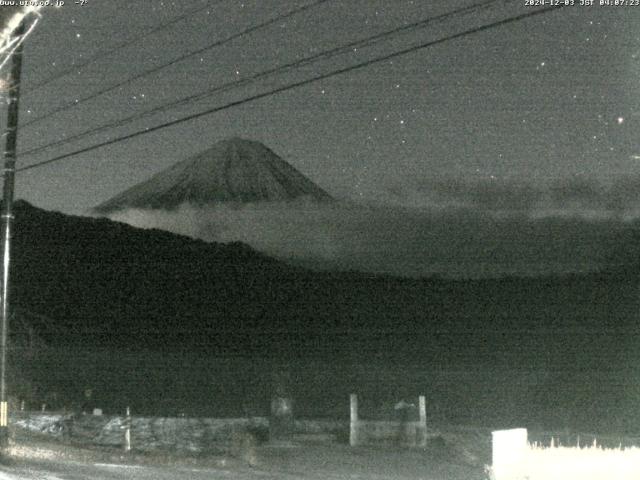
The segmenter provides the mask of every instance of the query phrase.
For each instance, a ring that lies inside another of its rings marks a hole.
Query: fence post
[[[290,443],[293,439],[295,424],[293,399],[286,397],[281,397],[277,396],[272,399],[271,406],[271,414],[269,420],[269,437],[271,442]]]
[[[292,375],[291,366],[286,363],[279,363],[272,366],[272,386],[271,407],[269,421],[269,438],[270,442],[285,444],[291,443],[295,432],[294,403],[292,392]]]
[[[418,446],[425,447],[427,443],[427,429],[426,406],[426,397],[422,394],[419,398],[419,414],[418,441]]]
[[[124,448],[125,452],[131,452],[131,423],[132,421],[130,413],[130,407],[126,407],[126,415],[124,425],[125,429],[124,436]]]
[[[492,432],[492,462],[493,478],[496,480],[509,480],[515,478],[521,478],[522,470],[527,452],[528,448],[527,435],[527,429],[523,428],[503,430]]]
[[[350,397],[350,446],[356,446],[358,443],[358,405],[358,401],[357,394],[351,394]]]

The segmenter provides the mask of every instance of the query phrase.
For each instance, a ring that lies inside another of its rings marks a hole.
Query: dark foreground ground
[[[309,440],[297,441],[288,445],[260,445],[250,452],[237,452],[204,457],[180,457],[169,455],[125,455],[115,450],[100,450],[69,446],[19,434],[11,451],[12,455],[0,468],[0,479],[18,480],[135,479],[234,479],[241,480],[264,479],[318,479],[338,480],[349,479],[466,480],[485,479],[484,466],[489,462],[488,433],[475,430],[453,429],[432,442],[425,448],[417,449],[382,446],[369,446],[352,448],[347,445]]]

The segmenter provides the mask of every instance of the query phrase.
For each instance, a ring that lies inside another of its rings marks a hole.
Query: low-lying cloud
[[[639,183],[618,184],[618,191],[595,183],[568,182],[543,189],[520,184],[461,184],[417,185],[412,192],[394,193],[398,200],[402,194],[412,207],[364,206],[351,203],[317,204],[306,202],[292,203],[220,204],[208,207],[185,205],[174,211],[130,209],[113,214],[109,218],[142,228],[158,228],[208,241],[223,242],[241,241],[267,254],[313,266],[412,276],[492,277],[506,275],[534,275],[589,271],[625,264],[637,258],[636,218]]]
[[[418,207],[453,207],[473,209],[498,216],[522,214],[535,218],[552,217],[605,218],[614,218],[631,220],[640,216],[640,176],[621,177],[610,181],[601,181],[583,176],[574,177],[545,181],[539,181],[535,184],[529,182],[487,177],[482,179],[466,180],[451,178],[407,179],[402,186],[393,186],[386,189],[386,200],[397,205],[410,205]]]

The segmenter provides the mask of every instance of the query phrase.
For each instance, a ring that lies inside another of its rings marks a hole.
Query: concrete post
[[[358,399],[356,394],[351,394],[350,397],[350,445],[355,447],[358,443],[358,421],[359,423],[358,414]]]
[[[492,467],[494,480],[510,480],[516,478],[523,478],[523,468],[528,449],[527,430],[523,428],[497,431],[492,432]]]
[[[427,429],[426,406],[426,398],[422,394],[419,398],[419,418],[418,435],[417,442],[418,446],[425,447],[427,443]]]
[[[124,448],[125,452],[131,452],[131,422],[130,407],[127,407],[126,410],[125,425],[124,440]]]

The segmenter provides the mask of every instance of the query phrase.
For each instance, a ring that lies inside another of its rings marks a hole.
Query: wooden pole
[[[350,446],[357,446],[358,442],[358,421],[359,423],[358,414],[358,399],[356,394],[351,394],[350,397]]]
[[[12,66],[8,83],[8,117],[5,132],[6,145],[4,155],[4,164],[3,201],[1,214],[3,235],[3,258],[0,315],[0,447],[4,449],[8,446],[8,407],[6,382],[9,318],[9,297],[10,247],[12,232],[15,173],[20,83],[23,45],[20,37],[25,33],[26,28],[23,20],[14,33],[14,37],[19,43],[13,55]]]

